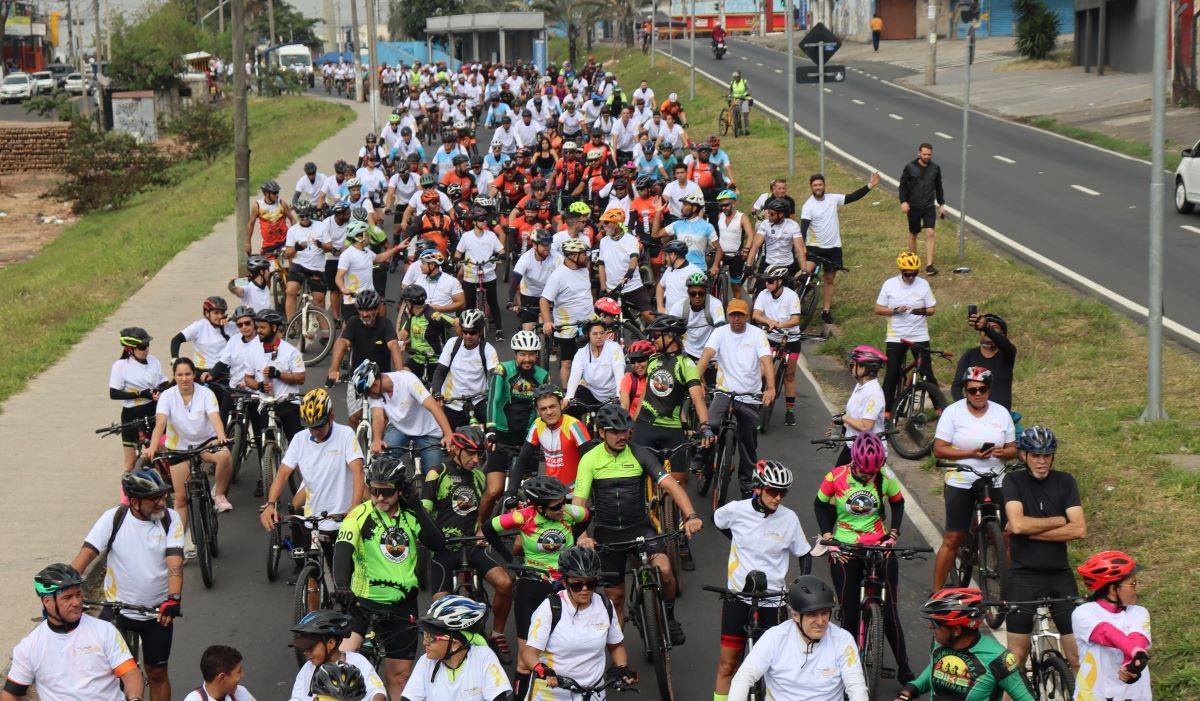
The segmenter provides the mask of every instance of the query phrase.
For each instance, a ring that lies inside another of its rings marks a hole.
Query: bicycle
[[[774,369],[774,384],[775,394],[774,401],[769,404],[763,403],[761,408],[758,429],[760,433],[766,434],[769,428],[775,404],[779,402],[784,392],[785,377],[790,366],[789,352],[787,348],[787,342],[793,340],[825,340],[822,336],[802,332],[793,337],[785,336],[779,340],[769,340],[772,353],[772,362]]]
[[[1002,583],[1007,575],[1008,559],[1002,524],[1003,499],[998,481],[1005,474],[1023,469],[1025,465],[1018,460],[1006,462],[999,473],[983,471],[962,463],[938,460],[936,465],[943,470],[969,473],[978,476],[971,488],[975,498],[974,510],[969,533],[959,550],[953,567],[947,580],[947,586],[969,586],[972,579],[976,579],[984,599],[990,601],[1000,600]],[[985,619],[989,627],[996,629],[1003,623],[1007,611],[1000,606],[985,607]]]
[[[672,647],[668,630],[668,618],[666,614],[661,577],[657,567],[652,564],[646,545],[656,542],[673,540],[684,536],[683,528],[671,532],[650,537],[640,537],[627,541],[595,544],[598,550],[627,553],[636,563],[630,573],[630,585],[627,591],[628,601],[625,619],[632,621],[639,632],[646,658],[654,668],[659,698],[663,701],[672,701],[674,695],[671,678],[670,651]]]
[[[821,301],[823,282],[822,277],[823,271],[827,268],[840,272],[849,272],[847,269],[820,256],[809,254],[806,258],[816,263],[812,272],[807,274],[801,273],[798,292],[801,304],[801,320],[800,327],[801,331],[807,329],[815,317],[817,309]]]
[[[462,596],[484,603],[489,603],[486,590],[484,586],[484,579],[472,566],[469,559],[473,547],[478,547],[482,538],[477,536],[449,537],[445,538],[447,548],[453,545],[460,545],[457,554],[461,557],[452,577],[453,593]]]
[[[250,448],[253,441],[249,439],[254,429],[250,419],[251,412],[257,411],[257,398],[253,396],[237,393],[227,421],[230,433],[232,460],[232,483],[238,483],[241,469],[245,461],[249,456]]]
[[[907,560],[925,559],[921,554],[933,552],[932,548],[869,545],[821,539],[819,544],[838,548],[849,556],[863,559],[866,564],[860,586],[860,613],[859,630],[850,632],[855,636],[861,655],[870,700],[874,701],[878,696],[881,678],[895,678],[895,670],[883,668],[884,652],[884,611],[887,601],[887,592],[885,570],[887,558],[894,556]]]
[[[156,459],[161,468],[169,475],[170,465],[186,461],[189,465],[189,472],[185,485],[188,504],[188,523],[205,587],[212,588],[214,583],[213,560],[219,553],[218,536],[218,520],[207,472],[200,457],[204,453],[228,445],[230,441],[218,442],[215,436],[192,449],[163,451]]]
[[[484,280],[484,267],[497,262],[501,260],[503,256],[496,254],[482,261],[477,261],[464,257],[462,261],[464,268],[469,268],[473,271],[475,279],[475,293],[474,308],[483,313],[485,322],[490,324],[492,320],[491,313],[487,300],[486,284]]]
[[[300,395],[293,393],[276,398],[257,392],[240,388],[233,388],[231,393],[256,399],[262,411],[266,414],[265,423],[261,428],[259,438],[259,461],[261,488],[263,497],[269,495],[277,470],[286,451],[288,440],[286,435],[278,421],[277,414],[278,407],[285,403],[298,403]],[[298,487],[298,479],[295,470],[289,480],[294,494]],[[276,503],[277,513],[282,513],[281,504]]]
[[[984,601],[985,605],[1001,608],[1010,613],[1032,609],[1034,614],[1034,626],[1031,635],[1031,646],[1023,672],[1034,695],[1039,701],[1068,701],[1074,697],[1075,678],[1060,645],[1060,635],[1051,628],[1051,607],[1056,604],[1067,603],[1077,605],[1088,601],[1085,597],[1074,596],[1057,598],[1045,597],[1030,601]]]
[[[615,341],[624,349],[634,342],[647,339],[642,327],[639,314],[635,312],[630,316],[631,311],[624,300],[626,293],[622,291],[624,286],[631,278],[632,274],[636,274],[638,270],[633,270],[620,283],[614,291],[605,292],[602,296],[612,299],[620,305],[621,313],[616,320],[609,327]]]
[[[341,520],[346,514],[330,514],[324,511],[318,515],[309,516],[289,515],[280,519],[272,531],[268,552],[268,580],[274,581],[271,570],[277,574],[279,559],[284,549],[289,549],[293,560],[301,566],[295,579],[290,583],[294,585],[293,602],[293,622],[297,622],[314,610],[331,608],[330,579],[332,575],[332,563],[326,560],[325,545],[331,546],[336,534],[322,534],[319,530],[320,523],[325,520]],[[291,543],[282,533],[284,526],[299,525],[310,533],[309,543]],[[298,665],[303,665],[305,659],[301,650],[294,650]]]
[[[300,281],[302,286],[297,301],[297,312],[287,321],[284,338],[298,341],[297,346],[306,367],[315,365],[325,358],[332,349],[334,341],[334,321],[329,312],[314,302],[309,278],[303,276]]]
[[[711,506],[713,513],[727,502],[730,484],[734,481],[737,462],[739,458],[739,443],[736,411],[734,402],[740,397],[749,397],[753,402],[761,403],[762,393],[738,393],[718,391],[713,394],[721,393],[729,396],[729,402],[716,432],[717,437],[713,454],[712,464],[699,472],[698,495],[703,496],[711,490]],[[710,415],[710,424],[714,418]]]
[[[926,364],[930,362],[930,357],[935,355],[946,361],[953,360],[954,354],[946,351],[932,350],[926,351],[912,341],[902,340],[903,344],[915,353],[915,360],[903,367],[900,374],[905,379],[896,389],[893,414],[893,425],[900,430],[890,438],[889,442],[899,455],[910,460],[919,460],[929,455],[932,450],[938,419],[948,403],[942,390],[934,383],[924,379]]]
[[[144,661],[140,659],[140,649],[141,637],[137,633],[125,629],[120,625],[117,615],[124,611],[132,612],[152,616],[157,618],[159,614],[158,608],[124,603],[120,601],[101,601],[84,599],[83,603],[84,609],[98,609],[102,612],[98,617],[111,623],[116,627],[124,639],[132,658],[144,673]],[[181,613],[174,618],[183,618]],[[40,622],[42,620],[39,616],[36,620]]]
[[[611,688],[619,692],[630,691],[634,688],[619,679],[603,679],[601,683],[591,686],[582,685],[572,678],[561,675],[556,675],[557,683],[557,688],[572,692],[581,695],[580,701],[589,701],[600,696],[606,690]]]
[[[333,80],[331,75],[325,75],[323,78],[323,86],[325,90],[327,95],[332,93],[333,84]]]
[[[111,435],[120,435],[126,428],[138,428],[138,437],[135,448],[137,456],[133,469],[141,469],[145,464],[145,460],[141,455],[143,450],[149,445],[156,418],[152,416],[135,419],[122,423],[115,423],[95,430],[95,433],[104,437]]]
[[[703,584],[702,589],[718,594],[721,599],[743,602],[749,598],[750,612],[744,629],[746,634],[742,657],[742,662],[749,655],[755,643],[767,629],[767,625],[761,622],[761,603],[767,600],[773,600],[783,607],[787,591],[753,590],[753,580],[760,578],[765,584],[765,575],[760,571],[756,570],[747,574],[745,586],[741,592],[736,592],[724,587]],[[752,685],[747,701],[767,701],[765,683],[760,679]]]
[[[732,127],[735,138],[748,133],[745,117],[753,103],[752,97],[736,98],[731,95],[725,95],[726,105],[718,115],[718,129],[721,136],[726,136]]]
[[[647,511],[655,531],[660,534],[666,533],[669,528],[679,528],[683,522],[686,515],[681,512],[677,504],[660,485],[654,484],[650,478],[646,477],[646,493],[648,497]],[[683,443],[676,447],[663,449],[646,446],[640,446],[658,458],[663,464],[663,472],[670,474],[672,470],[671,456],[683,451],[686,456],[686,451],[700,444],[699,439]],[[683,591],[681,574],[683,549],[677,540],[667,542],[667,554],[676,579],[676,596],[681,597]]]
[[[386,641],[376,632],[377,624],[380,620],[402,620],[406,625],[405,630],[396,631],[396,635],[401,634],[407,630],[418,626],[416,618],[412,616],[408,616],[398,619],[385,605],[372,602],[368,600],[359,599],[351,607],[345,607],[344,612],[351,615],[359,615],[367,620],[367,632],[364,636],[363,643],[357,652],[367,658],[373,668],[379,669],[386,657]]]

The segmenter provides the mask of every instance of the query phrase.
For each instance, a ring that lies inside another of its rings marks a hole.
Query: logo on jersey
[[[450,496],[450,501],[451,507],[454,513],[459,516],[466,516],[475,513],[478,507],[476,490],[472,486],[465,484],[458,484],[451,489]]]
[[[659,397],[665,397],[671,394],[675,385],[675,379],[670,371],[662,368],[658,368],[649,376],[648,386],[653,393]]]
[[[540,533],[537,538],[537,543],[538,547],[541,552],[556,552],[562,549],[565,545],[566,538],[562,530],[554,529],[549,529]]]
[[[855,515],[867,515],[875,513],[879,507],[879,503],[875,493],[871,490],[863,489],[859,489],[851,493],[845,501],[845,508],[851,513]]]
[[[511,393],[513,397],[518,397],[524,399],[529,399],[533,397],[535,386],[531,380],[521,377],[514,382],[511,387]]]
[[[380,539],[380,550],[384,557],[394,563],[402,563],[408,558],[411,544],[407,531],[397,526],[389,526],[383,532]]]
[[[962,689],[969,689],[973,684],[973,676],[967,662],[957,655],[950,654],[940,658],[935,662],[932,676],[940,685]]]

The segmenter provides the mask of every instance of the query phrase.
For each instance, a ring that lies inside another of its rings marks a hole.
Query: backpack
[[[486,378],[488,372],[486,362],[485,352],[486,342],[481,338],[478,348],[481,362],[481,368]],[[455,337],[454,343],[449,360],[447,364],[448,370],[452,365],[455,357],[463,344],[461,337]],[[486,379],[485,384],[486,387]]]
[[[128,514],[130,509],[129,505],[121,505],[116,510],[113,516],[111,532],[103,550],[111,554],[113,544],[121,526]],[[160,523],[165,534],[169,534],[169,529],[171,521],[170,513],[168,509]]]
[[[562,617],[562,598],[556,592],[549,595],[547,599],[550,605],[552,617],[549,631],[547,635],[547,642],[549,640]],[[599,598],[603,603],[611,623],[615,615],[614,607],[610,600],[601,592],[595,592],[593,596]]]

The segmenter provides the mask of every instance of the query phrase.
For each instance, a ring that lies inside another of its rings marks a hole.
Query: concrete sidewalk
[[[32,380],[24,391],[6,401],[0,414],[0,441],[5,451],[5,488],[0,496],[0,571],[5,572],[4,606],[0,613],[0,657],[8,661],[13,645],[35,625],[30,620],[41,611],[32,589],[32,576],[48,563],[73,559],[85,535],[100,514],[118,500],[121,448],[117,437],[99,438],[93,431],[118,419],[120,404],[109,399],[106,387],[111,363],[120,356],[116,338],[120,327],[143,325],[154,338],[150,351],[165,364],[169,357],[169,340],[181,329],[199,317],[202,298],[220,293],[233,303],[224,286],[236,273],[233,214],[215,226],[209,235],[187,247],[126,301],[110,318],[84,337],[62,360]],[[302,157],[277,177],[288,197],[306,161],[314,161],[327,171],[336,159],[351,157],[372,125],[367,105],[352,104],[358,119]],[[236,509],[255,509],[255,503],[236,503]]]
[[[910,40],[890,40],[881,42],[879,52],[874,51],[870,43],[845,41],[835,56],[834,63],[875,62],[886,63],[905,68],[914,72],[923,72],[927,61],[928,43],[925,38]],[[1017,56],[1012,37],[988,37],[977,40],[976,53],[976,63],[1004,61]],[[939,38],[937,62],[939,68],[963,65],[966,42],[962,40],[948,40]],[[774,32],[763,37],[740,35],[734,37],[780,51],[787,51],[786,36],[781,32]],[[797,41],[807,30],[796,30]]]

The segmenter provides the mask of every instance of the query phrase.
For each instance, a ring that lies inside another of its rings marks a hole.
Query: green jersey
[[[562,521],[550,519],[538,513],[535,507],[528,507],[511,511],[493,518],[490,528],[499,534],[516,533],[522,542],[522,550],[526,565],[546,571],[548,576],[558,579],[557,567],[559,552],[574,544],[573,525],[585,522],[589,517],[589,511],[585,507],[568,504],[564,506]]]
[[[931,692],[930,701],[998,701],[1006,693],[1015,701],[1034,701],[1017,666],[1015,656],[991,636],[980,634],[975,643],[964,651],[939,646],[933,651],[930,665],[909,685],[922,694]]]
[[[416,594],[418,584],[415,572],[417,557],[416,547],[420,526],[414,514],[401,508],[394,519],[376,508],[371,500],[357,506],[345,517],[339,530],[337,542],[349,543],[354,549],[353,561],[354,567],[350,588],[357,597],[379,603],[396,603]]]
[[[640,465],[628,445],[619,454],[614,454],[602,443],[589,450],[580,460],[574,487],[574,497],[592,500],[596,528],[618,530],[648,524],[646,484],[647,477],[656,485],[669,476],[660,466]]]
[[[423,365],[428,365],[436,362],[449,332],[453,328],[454,320],[450,315],[435,311],[428,306],[419,314],[410,316],[403,328],[408,331],[407,352],[409,358],[414,362]]]
[[[682,428],[681,416],[683,404],[688,399],[690,387],[699,386],[700,380],[695,363],[680,352],[653,355],[646,370],[646,385],[638,415],[638,422],[647,422],[657,426],[672,428]]]
[[[475,534],[478,523],[478,508],[485,486],[485,475],[478,469],[468,471],[448,463],[427,472],[422,488],[421,499],[424,507],[432,516],[447,538],[465,537]],[[458,550],[462,544],[448,545],[449,550]]]
[[[894,504],[903,501],[899,483],[891,469],[885,466],[877,478],[864,483],[855,477],[849,464],[835,468],[827,474],[819,487],[816,497],[820,502],[835,505],[837,521],[834,538],[840,542],[874,544],[887,533],[883,521],[883,503],[885,499]]]

